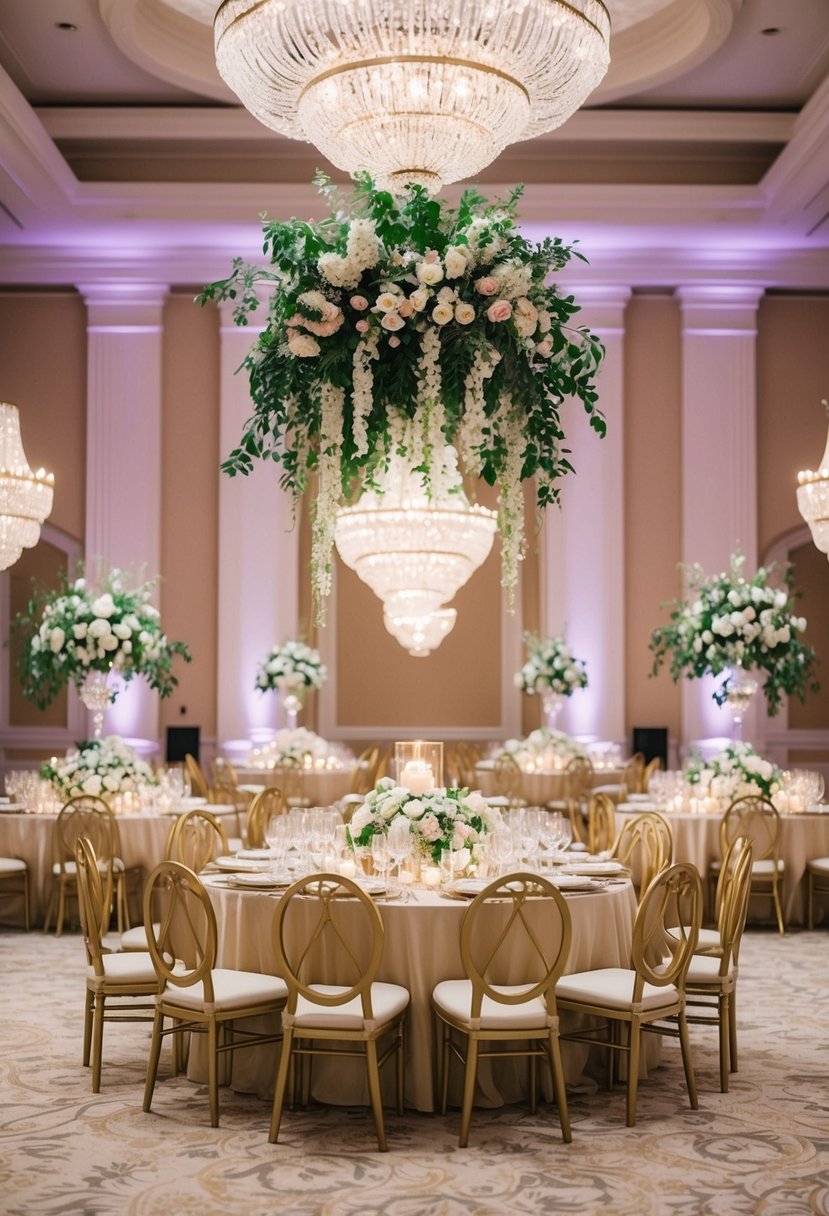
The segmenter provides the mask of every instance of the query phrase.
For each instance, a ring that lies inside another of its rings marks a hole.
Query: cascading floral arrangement
[[[110,736],[104,739],[81,742],[63,758],[43,765],[40,771],[41,778],[50,781],[58,793],[67,798],[89,795],[108,797],[129,792],[137,792],[143,787],[156,785],[157,781],[150,766],[140,759],[134,749],[118,736]]]
[[[392,455],[404,458],[432,494],[432,474],[443,466],[435,457],[449,443],[458,450],[465,475],[498,485],[503,585],[512,592],[523,547],[523,481],[535,477],[538,509],[558,500],[558,479],[571,470],[559,410],[566,397],[579,398],[596,433],[606,432],[593,381],[605,350],[596,335],[570,324],[579,306],[547,279],[581,254],[556,238],[534,245],[517,230],[517,204],[522,189],[490,205],[476,190],[465,190],[457,209],[430,197],[423,187],[410,186],[400,198],[375,188],[369,175],[359,175],[350,199],[342,201],[324,176],[316,181],[334,213],[323,222],[266,222],[263,248],[272,266],[259,268],[235,259],[231,277],[204,288],[199,301],[234,299],[236,323],[244,324],[259,305],[261,284],[270,286],[267,323],[245,361],[255,408],[241,441],[222,466],[228,474],[249,473],[257,458],[280,463],[282,485],[298,499],[314,472],[318,478],[312,522],[312,585],[319,610],[330,589],[332,548],[337,508],[366,489],[375,491]]]
[[[327,671],[317,651],[301,641],[289,640],[273,648],[259,667],[256,678],[256,688],[263,692],[270,690],[288,691],[296,693],[321,688],[327,676]]]
[[[441,855],[447,851],[454,851],[457,868],[461,869],[476,858],[475,845],[501,824],[500,812],[489,805],[480,793],[454,789],[436,789],[416,796],[389,778],[382,778],[367,796],[363,805],[354,812],[348,829],[349,837],[355,847],[369,847],[374,835],[386,833],[392,820],[401,815],[408,819],[413,842],[421,854],[440,864]]]
[[[673,602],[669,625],[652,630],[650,648],[654,654],[653,675],[667,662],[674,682],[684,674],[688,680],[729,671],[729,676],[712,696],[719,706],[727,700],[734,669],[753,670],[764,674],[763,689],[770,715],[775,716],[784,694],[804,700],[807,691],[818,692],[819,684],[814,680],[815,652],[798,638],[806,627],[805,618],[795,615],[792,573],[788,568],[783,575],[783,587],[770,585],[774,567],[761,567],[750,581],[744,577],[745,556],[738,554],[731,557],[730,570],[709,578],[698,564],[683,568],[686,587],[685,598]]]
[[[563,636],[541,639],[530,633],[525,633],[524,640],[528,650],[528,659],[515,677],[516,686],[530,695],[549,691],[569,697],[576,689],[587,687],[588,682],[585,662],[574,657]]]
[[[79,690],[89,672],[116,672],[125,683],[141,675],[162,698],[169,696],[178,682],[171,668],[176,655],[188,663],[192,661],[186,643],[169,640],[161,629],[159,613],[150,600],[157,579],[129,590],[125,574],[114,568],[93,585],[81,574],[71,582],[63,573],[57,590],[36,589],[25,610],[14,619],[13,632],[20,645],[18,674],[23,694],[42,710],[72,681]]]
[[[780,790],[784,775],[773,763],[760,756],[749,743],[737,741],[707,760],[698,755],[691,756],[683,775],[688,785],[697,785],[711,797],[731,800],[745,795],[762,794],[769,799]]]

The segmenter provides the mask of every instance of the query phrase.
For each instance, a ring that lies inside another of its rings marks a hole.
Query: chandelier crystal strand
[[[51,512],[54,493],[54,476],[41,469],[33,472],[27,461],[21,438],[19,413],[17,406],[9,403],[0,403],[0,569],[7,569],[19,559],[23,549],[35,546],[39,539],[42,524]]]
[[[829,557],[829,435],[825,450],[818,469],[802,471],[798,474],[797,501],[799,512],[809,526],[815,546]],[[822,402],[829,413],[829,406],[826,401]]]
[[[508,145],[557,128],[578,109],[603,78],[609,63],[610,16],[599,0],[265,0],[223,0],[214,22],[216,61],[220,75],[261,123],[287,136],[310,141],[337,167],[351,173],[368,168],[382,187],[396,189],[416,182],[435,192],[443,184],[475,176]]]

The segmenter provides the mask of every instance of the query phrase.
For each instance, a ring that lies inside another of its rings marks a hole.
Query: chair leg
[[[477,1074],[478,1042],[474,1033],[470,1033],[468,1037],[467,1048],[459,1141],[459,1147],[467,1147],[471,1122],[475,1083]]]
[[[404,1112],[405,1070],[405,1022],[401,1021],[397,1029],[396,1068],[396,1088],[397,1104],[396,1108],[398,1116],[402,1116]]]
[[[571,1143],[572,1136],[563,1070],[559,1038],[557,1033],[552,1033],[550,1039],[549,1048],[554,1096],[558,1110],[563,1139],[564,1143]]]
[[[530,1074],[530,1114],[535,1115],[537,1111],[537,1057],[531,1054],[528,1059]]]
[[[727,1093],[729,1089],[729,1073],[730,1009],[729,994],[720,994],[718,1001],[718,1023],[719,1045],[720,1087],[722,1093]]]
[[[143,1111],[148,1113],[151,1109],[151,1105],[157,1074],[162,1042],[162,1034],[164,1018],[160,1010],[156,1010],[154,1019],[147,1071],[143,1104]],[[174,1043],[178,1036],[173,1034]]]
[[[66,903],[65,894],[65,884],[61,877],[59,880],[58,905],[56,924],[56,937],[60,937],[62,930],[65,914],[65,907]]]
[[[52,917],[56,910],[57,894],[57,887],[53,879],[50,895],[45,916],[43,930],[44,934],[48,933]]]
[[[95,1002],[93,1018],[92,1045],[92,1092],[96,1094],[100,1092],[102,1057],[102,1047],[105,1005],[105,995],[99,991],[95,996]]]
[[[450,1037],[450,1029],[448,1023],[442,1023],[443,1032],[442,1037],[441,1064],[441,1089],[440,1110],[441,1114],[445,1116],[447,1112],[448,1100],[449,1067],[450,1059],[449,1043]]]
[[[286,1026],[283,1030],[283,1037],[279,1065],[275,1087],[273,1104],[269,1132],[269,1143],[277,1143],[283,1109],[286,1089],[288,1082],[291,1063],[293,1038],[293,1030]]]
[[[634,1018],[629,1024],[629,1044],[627,1090],[626,1111],[626,1120],[627,1126],[634,1126],[636,1118],[636,1105],[638,1085],[639,1056],[640,1052],[640,1027],[638,1019]]]
[[[782,905],[780,895],[780,887],[779,878],[776,876],[773,881],[772,890],[772,895],[777,923],[780,935],[784,935],[785,930],[783,918]]]
[[[807,928],[811,931],[814,927],[814,899],[813,876],[812,872],[807,869]]]
[[[379,1151],[383,1152],[387,1151],[387,1146],[385,1134],[381,1094],[376,1040],[371,1039],[366,1042],[366,1058],[369,1092],[374,1119]]]
[[[31,928],[30,886],[28,869],[24,873],[23,880],[24,916],[24,926],[27,933]]]
[[[729,1063],[730,1071],[736,1073],[738,1069],[736,1018],[736,987],[730,995],[729,1024]]]
[[[208,1053],[208,1079],[210,1118],[212,1127],[218,1127],[219,1123],[218,1090],[218,1030],[215,1017],[211,1016],[208,1022],[207,1029]]]
[[[83,1066],[88,1068],[90,1059],[92,1036],[93,1015],[94,1001],[94,993],[87,988],[85,996],[84,1023],[83,1056]]]
[[[690,1047],[690,1043],[686,1013],[684,1008],[678,1016],[678,1024],[680,1041],[682,1052],[683,1064],[691,1109],[698,1110],[698,1101]]]

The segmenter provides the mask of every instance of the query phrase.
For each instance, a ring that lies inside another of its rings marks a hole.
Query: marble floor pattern
[[[716,1034],[706,1026],[691,1028],[701,1109],[689,1111],[677,1043],[666,1040],[661,1067],[640,1088],[637,1128],[624,1128],[624,1090],[571,1095],[573,1145],[562,1145],[555,1111],[541,1108],[534,1118],[524,1106],[475,1111],[469,1149],[457,1149],[458,1115],[386,1114],[390,1153],[377,1153],[368,1111],[317,1107],[286,1114],[279,1146],[267,1144],[268,1105],[256,1098],[221,1090],[221,1127],[208,1126],[206,1091],[182,1078],[160,1081],[151,1115],[140,1110],[149,1030],[143,1023],[105,1027],[103,1092],[92,1096],[89,1071],[81,1066],[83,951],[78,935],[55,937],[0,930],[3,983],[0,1046],[0,1212],[7,1216],[41,1213],[134,1216],[291,1213],[301,1216],[491,1216],[514,1213],[710,1216],[829,1214],[829,937],[825,931],[785,935],[754,929],[744,937],[739,995],[740,1069],[727,1096],[718,1092]]]

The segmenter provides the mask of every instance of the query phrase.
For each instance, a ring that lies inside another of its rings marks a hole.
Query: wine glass
[[[390,861],[388,842],[386,836],[382,833],[376,833],[372,836],[370,848],[374,871],[385,884]]]
[[[286,815],[274,815],[269,818],[265,832],[265,838],[271,853],[272,870],[278,874],[284,866],[291,840],[290,824]]]
[[[387,847],[391,863],[395,866],[397,872],[393,888],[389,888],[389,893],[398,896],[402,894],[402,884],[400,878],[400,874],[403,861],[407,858],[411,850],[411,833],[409,820],[402,816],[396,816],[389,826],[387,837]]]

